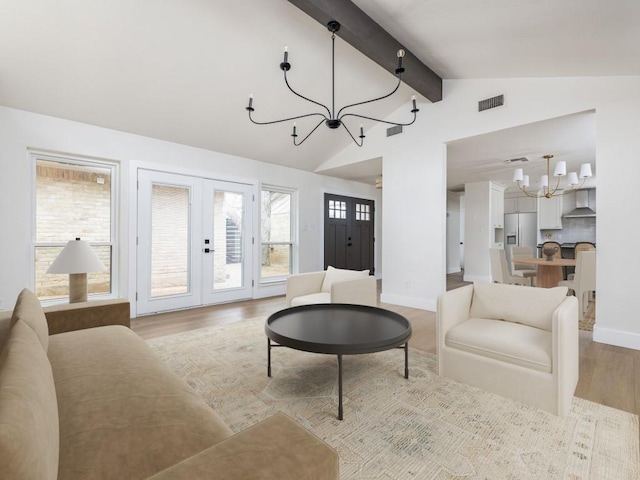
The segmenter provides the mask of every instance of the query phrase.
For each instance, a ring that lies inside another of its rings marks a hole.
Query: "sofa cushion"
[[[324,303],[331,303],[331,293],[320,292],[318,293],[303,295],[296,297],[291,300],[291,307],[295,306],[315,304]]]
[[[445,344],[450,347],[520,366],[548,373],[552,373],[552,335],[549,331],[525,325],[499,320],[479,318],[470,318],[450,330],[445,337]]]
[[[52,371],[46,354],[36,333],[19,318],[11,328],[7,341],[0,357],[0,477],[8,479],[56,479],[58,474],[59,434],[58,409]]]
[[[145,478],[189,457],[230,436],[231,431],[205,402],[183,381],[166,366],[144,341],[128,328],[121,326],[107,326],[57,334],[50,337],[49,355],[58,394],[60,425],[60,448],[59,479],[130,479]]]
[[[324,279],[321,288],[321,292],[330,293],[332,284],[334,283],[362,278],[369,276],[369,270],[358,271],[343,269],[339,269],[329,266],[326,271]]]
[[[505,320],[551,331],[553,313],[566,297],[568,289],[564,287],[544,288],[525,287],[521,286],[481,282],[475,282],[471,307],[469,312],[470,317]]]
[[[36,334],[45,351],[48,349],[49,333],[47,321],[39,300],[33,292],[25,288],[20,293],[17,299],[15,307],[13,311],[11,323],[15,324],[18,319],[23,320],[27,326],[31,328]]]

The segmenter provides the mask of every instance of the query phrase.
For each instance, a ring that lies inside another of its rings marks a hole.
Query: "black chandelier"
[[[317,124],[301,141],[297,142],[298,137],[296,124],[294,122],[292,136],[294,145],[299,146],[314,133],[323,122],[331,129],[336,129],[342,126],[357,145],[362,147],[365,139],[362,123],[360,127],[359,142],[354,136],[343,121],[344,117],[353,117],[380,122],[396,126],[410,126],[416,121],[416,115],[419,110],[416,106],[415,94],[412,98],[412,106],[413,120],[407,123],[397,123],[354,113],[345,113],[346,110],[353,107],[370,103],[384,99],[394,94],[400,86],[404,70],[402,63],[405,51],[401,49],[397,51],[398,63],[395,71],[398,81],[394,89],[389,93],[380,97],[344,106],[336,114],[335,105],[335,34],[340,28],[340,23],[332,20],[327,25],[328,30],[332,33],[331,37],[332,43],[332,109],[321,103],[304,96],[295,91],[290,85],[287,78],[287,72],[291,69],[291,65],[288,61],[288,52],[286,46],[284,50],[284,60],[280,63],[280,67],[284,74],[284,80],[286,85],[293,94],[307,101],[322,107],[327,112],[318,112],[286,118],[279,120],[264,122],[254,120],[252,114],[255,110],[253,106],[253,95],[249,95],[249,102],[246,108],[250,120],[256,125],[266,125],[291,121],[303,118],[316,116],[321,118]]]

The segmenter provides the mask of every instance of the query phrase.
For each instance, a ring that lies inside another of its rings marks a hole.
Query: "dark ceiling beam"
[[[331,19],[340,23],[341,27],[337,35],[389,72],[394,74],[397,66],[397,52],[401,47],[406,52],[403,62],[404,72],[401,80],[432,102],[442,101],[442,79],[358,7],[349,0],[287,0],[291,3],[325,26]]]

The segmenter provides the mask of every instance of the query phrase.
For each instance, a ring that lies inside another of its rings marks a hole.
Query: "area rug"
[[[595,301],[590,301],[585,311],[583,320],[579,320],[579,330],[592,331],[595,323]]]
[[[638,416],[574,397],[570,415],[564,419],[514,401],[437,376],[435,356],[410,348],[410,379],[403,378],[403,350],[394,350],[366,355],[344,356],[344,421],[337,420],[337,366],[335,356],[313,354],[282,348],[272,349],[273,378],[266,376],[266,356],[267,342],[264,332],[264,319],[254,319],[234,324],[191,331],[148,341],[150,345],[174,371],[192,386],[236,433],[278,412],[284,412],[334,447],[340,455],[340,479],[418,479],[422,480],[469,479],[572,479],[639,479],[640,475]]]

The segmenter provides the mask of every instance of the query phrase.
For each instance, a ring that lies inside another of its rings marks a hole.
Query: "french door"
[[[325,270],[329,265],[338,268],[356,270],[370,270],[371,275],[375,273],[374,264],[374,201],[331,194],[326,193],[324,200],[324,258]]]
[[[137,314],[145,314],[251,298],[252,294],[252,237],[251,233],[252,193],[251,185],[213,180],[141,169],[138,173],[138,227]]]

